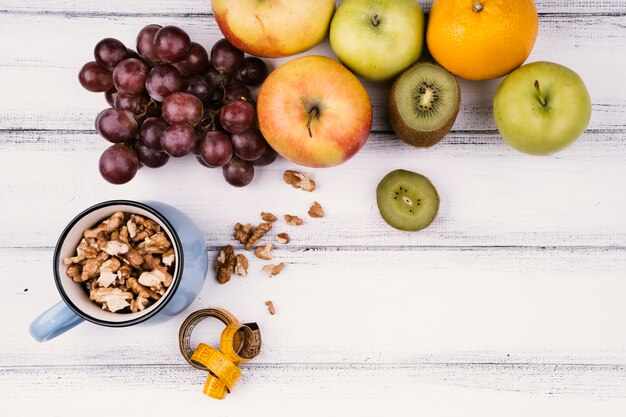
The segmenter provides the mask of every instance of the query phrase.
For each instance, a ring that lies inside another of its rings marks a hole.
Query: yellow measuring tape
[[[261,343],[260,331],[256,323],[241,324],[230,312],[220,308],[209,308],[194,312],[182,323],[179,333],[179,346],[181,353],[187,362],[195,368],[209,373],[203,390],[204,394],[217,399],[224,399],[231,390],[241,376],[241,372],[238,366],[247,362],[255,357],[260,353]],[[194,329],[200,322],[209,317],[214,317],[226,325],[221,335],[219,350],[205,343],[200,343],[192,352],[191,345],[191,335]]]

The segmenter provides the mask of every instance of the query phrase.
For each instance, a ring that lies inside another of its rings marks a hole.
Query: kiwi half
[[[460,106],[461,94],[458,82],[454,76],[440,66],[429,63],[418,63],[408,69],[397,78],[392,87],[388,104],[390,121],[394,131],[404,142],[416,147],[431,147],[442,139],[451,129],[456,119]]]
[[[386,175],[380,182],[377,188],[377,202],[381,217],[391,226],[402,231],[419,231],[429,226],[437,216],[440,202],[439,195],[430,180],[424,176],[410,171],[402,170],[395,170]]]

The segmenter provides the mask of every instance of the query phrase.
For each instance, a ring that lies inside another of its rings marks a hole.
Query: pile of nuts
[[[261,260],[272,261],[272,250],[276,247],[271,243],[260,244],[268,232],[272,230],[278,219],[273,213],[262,211],[261,216],[262,222],[258,225],[236,223],[234,227],[233,238],[241,244],[246,251],[253,250],[254,255]],[[249,261],[243,253],[236,254],[232,245],[225,245],[220,251],[214,265],[217,281],[221,284],[227,283],[234,274],[244,277],[248,274]],[[286,183],[297,189],[309,192],[315,191],[316,183],[310,177],[302,173],[288,170],[284,174],[283,178]],[[280,274],[285,267],[285,263],[281,262],[277,264],[265,264],[261,270],[270,278]],[[311,218],[322,218],[325,214],[320,204],[314,201],[307,212]],[[284,219],[287,224],[295,226],[300,226],[304,224],[304,220],[295,215],[285,214]],[[288,233],[282,232],[275,235],[275,239],[279,243],[285,245],[290,242],[291,238]],[[272,301],[266,303],[271,314],[275,313]]]
[[[174,250],[168,236],[155,221],[136,214],[117,212],[92,229],[88,229],[83,232],[83,238],[76,249],[76,256],[64,259],[64,264],[68,266],[66,274],[78,283],[82,283],[89,294],[89,298],[104,309],[111,312],[128,313],[141,311],[153,304],[163,296],[172,282],[172,275],[176,261]]]

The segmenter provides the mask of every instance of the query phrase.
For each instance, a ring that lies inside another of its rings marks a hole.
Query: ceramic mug
[[[32,336],[39,342],[47,341],[58,336],[85,321],[108,327],[122,327],[134,325],[148,320],[152,323],[160,322],[185,310],[194,300],[199,293],[205,280],[208,267],[208,258],[203,236],[194,223],[185,214],[170,206],[157,202],[147,202],[143,203],[123,200],[115,200],[101,203],[87,209],[74,218],[64,230],[56,246],[53,261],[53,275],[62,300],[47,310],[34,320],[29,329]],[[82,284],[75,283],[66,273],[67,267],[63,262],[64,258],[73,256],[85,230],[93,227],[117,211],[137,214],[156,221],[167,234],[175,251],[176,261],[171,285],[161,298],[144,310],[133,313],[114,313],[104,310],[90,299]]]

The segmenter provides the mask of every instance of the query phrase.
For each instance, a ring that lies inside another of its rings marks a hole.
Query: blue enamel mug
[[[123,200],[112,200],[95,205],[87,209],[74,218],[64,230],[56,245],[53,261],[53,275],[62,300],[44,312],[34,320],[29,329],[32,337],[41,342],[51,340],[85,321],[108,327],[125,327],[148,321],[154,323],[163,321],[182,312],[192,303],[199,293],[204,283],[208,267],[208,259],[203,237],[196,225],[184,214],[171,206],[157,202],[139,202]],[[92,228],[118,211],[137,214],[156,221],[169,238],[175,253],[175,261],[171,284],[161,298],[144,310],[133,313],[114,313],[104,310],[91,300],[82,285],[73,281],[66,273],[67,267],[63,262],[65,258],[75,256],[76,248],[83,236],[84,230]]]

